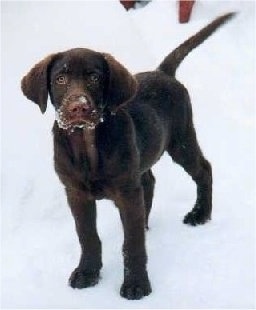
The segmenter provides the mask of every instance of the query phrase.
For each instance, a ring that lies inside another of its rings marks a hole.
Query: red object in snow
[[[134,8],[136,1],[137,0],[120,0],[120,3],[124,6],[126,10],[128,10],[132,8]]]
[[[187,23],[189,21],[191,14],[193,6],[195,2],[196,1],[190,0],[192,1],[180,0],[179,1],[179,22],[182,23]]]

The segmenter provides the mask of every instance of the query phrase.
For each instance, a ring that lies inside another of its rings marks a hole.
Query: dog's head
[[[27,75],[23,77],[21,84],[24,95],[33,102],[39,105],[42,113],[46,112],[48,95],[50,95],[51,101],[55,108],[59,127],[71,130],[77,127],[84,128],[82,127],[94,128],[102,119],[103,115],[106,111],[113,112],[117,110],[120,105],[128,101],[136,93],[136,82],[132,75],[118,62],[111,55],[96,52],[91,50],[81,48],[77,48],[48,56],[33,67]]]

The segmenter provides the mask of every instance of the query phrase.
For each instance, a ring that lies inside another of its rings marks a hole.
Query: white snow
[[[255,105],[255,1],[197,1],[194,7],[191,22],[183,25],[178,24],[176,1],[154,1],[143,8],[126,12],[118,1],[1,1],[2,12],[2,215],[2,308],[189,308],[255,308]],[[132,72],[154,69],[167,54],[180,43],[220,14],[234,10],[240,13],[186,58],[178,70],[177,77],[189,90],[193,102],[194,119],[199,141],[204,153],[212,164],[214,179],[213,202],[213,219],[208,224],[194,228],[182,224],[182,218],[192,207],[195,200],[195,185],[182,169],[165,156],[153,169],[157,180],[153,208],[150,220],[150,230],[147,234],[148,268],[153,290],[151,295],[139,301],[127,301],[119,296],[119,289],[122,282],[123,272],[121,249],[123,236],[117,209],[108,201],[98,202],[98,227],[103,245],[103,260],[102,279],[96,287],[82,290],[73,290],[67,284],[68,277],[78,262],[80,250],[73,223],[62,186],[54,172],[51,128],[54,118],[54,111],[50,104],[44,116],[37,107],[23,96],[20,89],[20,79],[34,64],[48,54],[75,47],[86,47],[112,54]]]

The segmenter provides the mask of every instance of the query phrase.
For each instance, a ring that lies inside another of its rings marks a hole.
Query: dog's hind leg
[[[177,139],[168,147],[168,152],[171,156],[174,161],[183,167],[185,171],[189,174],[196,183],[197,187],[197,199],[194,207],[184,218],[184,223],[189,224],[194,226],[198,224],[203,224],[211,219],[212,207],[212,172],[210,163],[205,159],[201,151],[197,141],[196,136],[195,130],[192,124],[191,124],[183,138]]]
[[[145,228],[148,229],[148,222],[149,216],[152,206],[152,202],[154,193],[155,179],[152,173],[151,169],[150,169],[142,175],[142,179],[141,180],[144,192],[144,196],[145,214]]]

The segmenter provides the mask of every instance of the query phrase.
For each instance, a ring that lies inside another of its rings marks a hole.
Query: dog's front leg
[[[128,299],[139,299],[150,294],[151,292],[151,288],[146,268],[147,258],[145,246],[145,211],[144,206],[143,191],[142,187],[130,189],[132,188],[126,188],[118,191],[117,198],[115,202],[119,209],[124,231],[123,258],[124,256],[124,282],[120,291],[120,295]]]
[[[100,270],[102,266],[101,255],[101,242],[98,235],[96,227],[96,206],[95,201],[89,200],[88,199],[83,191],[72,188],[66,188],[68,202],[70,206],[72,214],[75,220],[76,229],[81,247],[82,251],[80,261],[78,266],[72,273],[69,282],[71,287],[76,288],[83,288],[93,286],[98,283],[100,275]]]

